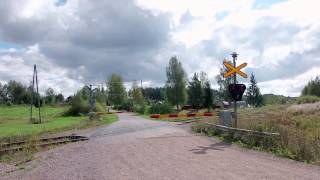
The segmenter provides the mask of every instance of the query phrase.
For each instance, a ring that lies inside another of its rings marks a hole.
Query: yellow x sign
[[[224,78],[226,78],[232,75],[233,74],[237,73],[238,74],[245,78],[247,78],[247,74],[246,74],[243,72],[239,70],[241,69],[246,66],[247,66],[247,63],[244,63],[236,67],[236,68],[234,67],[230,64],[226,62],[222,63],[226,66],[229,71],[228,71],[224,74]]]

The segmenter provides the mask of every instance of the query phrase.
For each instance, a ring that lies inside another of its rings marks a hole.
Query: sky
[[[87,83],[103,84],[112,73],[121,74],[128,88],[134,80],[142,80],[144,87],[163,86],[166,80],[166,70],[170,57],[175,56],[181,61],[189,78],[196,72],[205,71],[213,87],[217,88],[216,79],[224,59],[232,60],[231,53],[236,51],[239,55],[236,64],[248,63],[247,67],[242,70],[248,74],[254,73],[262,94],[272,93],[288,96],[299,96],[302,89],[308,81],[320,74],[320,13],[318,9],[320,1],[316,0],[185,0],[103,0],[99,1],[85,0],[3,0],[0,7],[0,82],[5,83],[13,79],[28,85],[32,79],[33,64],[37,64],[40,91],[43,92],[50,87],[65,95],[71,95],[78,89]],[[239,77],[239,82],[248,84],[249,80]]]

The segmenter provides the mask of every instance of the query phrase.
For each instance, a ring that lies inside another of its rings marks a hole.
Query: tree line
[[[223,74],[227,70],[221,67],[219,75],[216,78],[219,86],[218,90],[213,89],[209,80],[205,72],[195,73],[189,81],[181,62],[174,55],[169,61],[166,71],[167,80],[166,81],[164,87],[152,88],[140,88],[137,82],[133,82],[131,89],[127,93],[123,84],[123,81],[120,75],[114,74],[107,80],[107,99],[109,105],[113,105],[119,109],[128,109],[131,107],[136,111],[143,112],[146,104],[151,104],[160,103],[171,106],[175,106],[178,111],[186,104],[195,109],[204,108],[208,108],[209,111],[215,102],[224,101],[232,101],[231,97],[228,91],[228,87],[231,82],[231,78],[223,78]],[[263,98],[261,94],[254,75],[252,73],[250,81],[250,85],[245,96],[251,106],[259,106],[263,105]]]
[[[0,104],[5,104],[9,105],[14,104],[29,104],[31,103],[32,95],[32,87],[30,86],[26,86],[21,83],[14,80],[11,80],[7,83],[0,83]],[[35,92],[34,93],[33,91],[35,100],[33,102],[35,103],[39,101],[37,99],[41,98],[40,99],[40,103],[43,104],[63,103],[64,102],[64,98],[63,94],[54,92],[53,88],[48,88],[46,91],[44,96],[41,96]]]
[[[211,109],[214,102],[221,101],[232,101],[231,97],[228,91],[228,85],[231,84],[231,78],[223,78],[223,74],[226,70],[225,68],[221,68],[219,74],[216,78],[219,89],[216,90],[211,88],[211,84],[205,72],[195,73],[189,81],[181,62],[174,55],[169,61],[166,71],[167,80],[165,83],[164,87],[146,88],[139,87],[139,83],[137,81],[133,82],[131,89],[127,92],[121,75],[113,74],[106,80],[107,89],[102,88],[95,91],[94,96],[99,106],[111,105],[119,109],[135,110],[141,112],[145,111],[145,106],[156,103],[162,103],[171,106],[175,106],[178,111],[182,106],[187,104],[196,109],[201,108],[206,108]],[[12,80],[5,84],[0,84],[0,104],[30,104],[32,95],[31,86],[26,86],[16,81]],[[48,104],[71,102],[73,98],[80,104],[88,100],[88,91],[84,88],[81,89],[72,96],[65,99],[62,93],[55,93],[54,88],[48,88],[45,92],[44,96],[34,93],[34,97],[40,98],[41,103]],[[251,84],[247,91],[246,97],[249,103],[254,106],[258,106],[262,105],[262,96],[252,73],[251,80]]]

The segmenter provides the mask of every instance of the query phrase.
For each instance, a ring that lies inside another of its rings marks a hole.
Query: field
[[[62,116],[63,112],[69,107],[67,106],[46,106],[41,109],[42,120],[42,124],[34,124],[30,123],[30,111],[29,106],[0,106],[0,138],[6,137],[35,135],[44,133],[49,132],[56,132],[83,126],[88,126],[83,123],[88,117],[82,116],[77,117],[69,116]],[[116,115],[110,115],[103,118],[98,124],[107,124],[116,121],[117,119]],[[35,118],[38,112],[38,111],[34,109],[33,113]]]
[[[238,115],[238,128],[250,129],[259,131],[276,132],[280,132],[280,139],[275,145],[263,150],[271,151],[277,154],[297,160],[309,162],[320,163],[320,103],[315,103],[311,104],[291,105],[271,105],[258,108],[252,108],[240,109]],[[210,121],[218,124],[218,117],[216,117]]]

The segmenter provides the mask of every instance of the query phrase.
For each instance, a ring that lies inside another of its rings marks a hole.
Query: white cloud
[[[20,50],[10,51],[10,53],[0,53],[0,77],[7,80],[1,80],[6,83],[8,79],[9,80],[16,80],[23,83],[24,85],[28,86],[32,80],[33,70],[33,65],[37,64],[38,77],[39,83],[39,90],[41,94],[44,94],[45,90],[50,87],[54,88],[57,93],[62,93],[65,95],[73,95],[75,90],[80,88],[82,85],[82,83],[76,79],[70,77],[71,75],[69,70],[55,65],[48,61],[44,55],[38,50],[38,45],[34,45],[26,48],[25,50]]]
[[[290,0],[273,4],[263,9],[253,9],[254,0],[184,0],[136,0],[137,4],[127,0],[95,2],[91,1],[73,0],[67,1],[63,6],[56,6],[54,0],[28,1],[8,1],[0,6],[0,41],[21,45],[22,48],[0,49],[0,68],[1,80],[18,79],[28,84],[32,71],[32,66],[35,62],[39,67],[39,74],[43,78],[41,82],[42,90],[52,85],[60,91],[71,94],[79,87],[88,81],[99,82],[104,81],[106,76],[113,72],[123,74],[126,80],[143,79],[146,86],[162,85],[165,81],[165,68],[171,56],[177,55],[190,77],[194,72],[205,71],[214,85],[215,79],[224,58],[231,59],[230,52],[237,51],[240,55],[237,63],[248,62],[248,67],[244,70],[249,73],[254,72],[261,85],[262,92],[269,93],[279,93],[287,95],[297,95],[307,80],[316,75],[320,62],[319,56],[320,46],[319,40],[320,32],[320,13],[317,13],[320,1],[310,0]],[[222,14],[226,15],[218,18]]]

